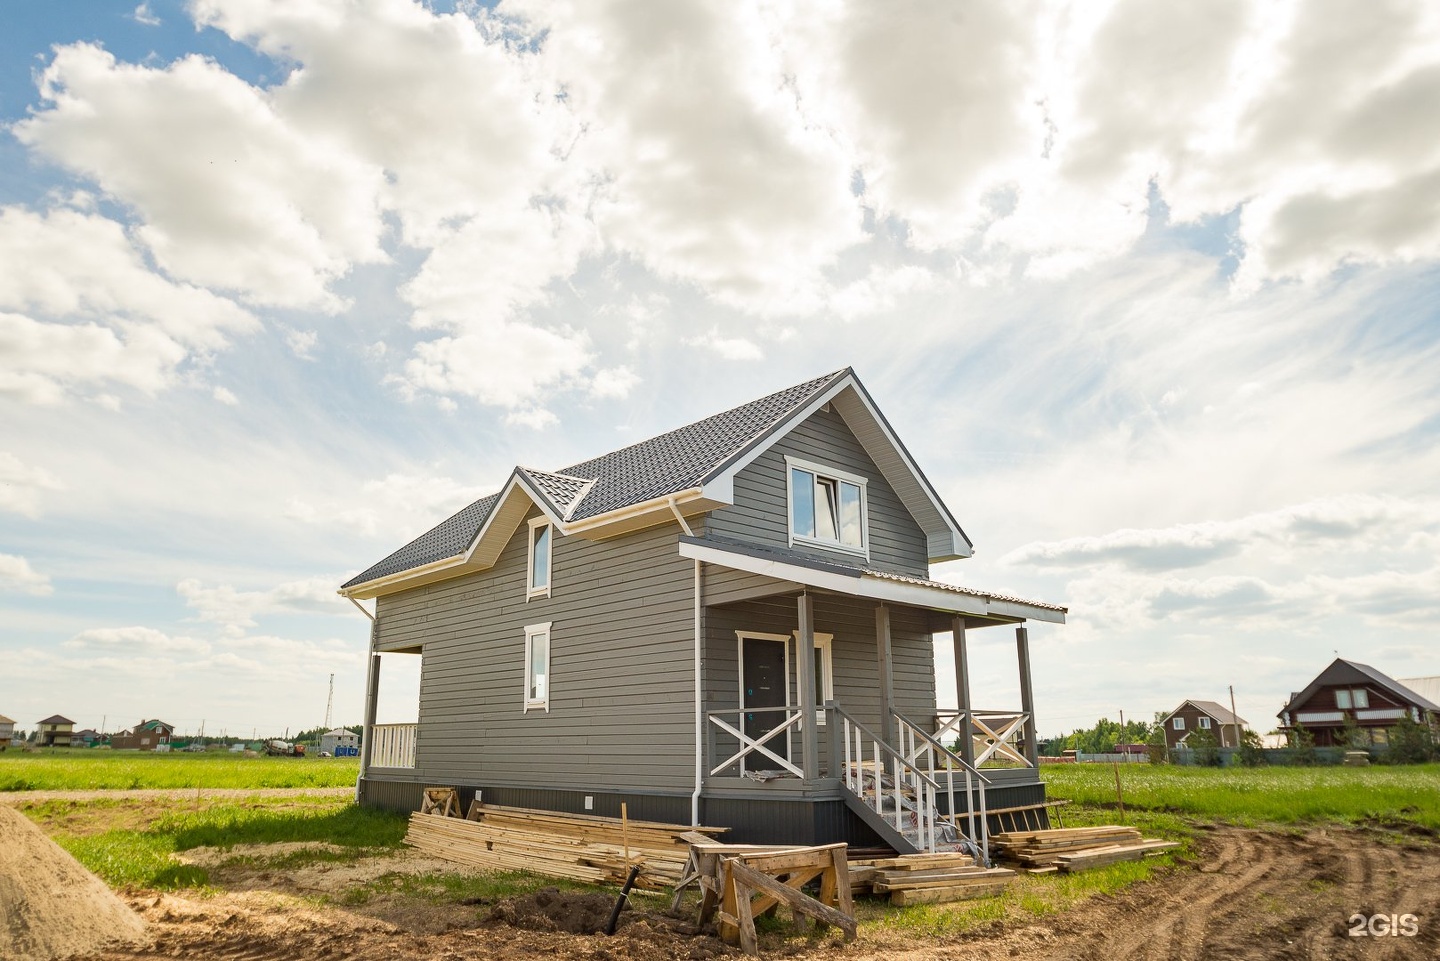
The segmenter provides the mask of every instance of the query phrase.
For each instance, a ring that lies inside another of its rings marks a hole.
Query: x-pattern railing
[[[983,745],[974,758],[973,764],[977,767],[992,759],[1010,761],[1025,767],[1032,767],[1031,762],[1015,743],[1024,732],[1028,715],[1023,713],[985,711],[956,712],[938,725],[933,736],[940,741],[952,734],[960,741],[967,737],[981,741]]]
[[[710,770],[710,776],[715,776],[738,762],[744,771],[744,759],[756,754],[761,755],[798,777],[804,777],[801,769],[765,746],[770,741],[794,728],[803,719],[803,713],[793,707],[744,712],[711,712],[708,716],[711,724],[725,733],[738,739],[740,750]],[[719,715],[723,713],[731,713],[742,716],[746,713],[760,713],[764,710],[785,712],[785,718],[770,730],[756,737],[748,736],[743,729],[743,722],[738,726],[732,725]]]

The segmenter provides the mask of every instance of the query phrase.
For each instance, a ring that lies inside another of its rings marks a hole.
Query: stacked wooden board
[[[413,813],[405,841],[408,845],[435,857],[488,870],[523,870],[548,876],[597,883],[623,883],[632,865],[641,865],[637,886],[652,889],[669,887],[679,879],[689,854],[689,846],[679,835],[693,831],[714,837],[727,829],[699,827],[549,812],[487,805],[471,809],[470,819]]]
[[[1109,825],[1090,827],[999,833],[990,836],[991,845],[997,859],[1022,866],[1031,873],[1072,872],[1127,860],[1134,860],[1177,847],[1176,843],[1142,838],[1139,831],[1130,827]]]
[[[860,874],[865,880],[861,882],[868,890],[881,895],[889,895],[892,904],[901,906],[917,904],[940,903],[997,895],[1002,892],[1014,872],[1004,868],[988,869],[975,865],[969,855],[949,853],[911,855],[863,862],[850,862],[852,890],[859,890],[855,875]]]

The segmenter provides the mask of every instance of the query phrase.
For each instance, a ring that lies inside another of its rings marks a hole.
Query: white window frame
[[[1348,689],[1338,689],[1335,691],[1336,707],[1340,710],[1348,710],[1353,709],[1352,692]]]
[[[526,578],[527,592],[527,601],[537,597],[550,597],[554,578],[553,561],[553,547],[555,536],[555,529],[547,517],[541,516],[529,520]],[[537,537],[537,530],[540,526],[550,528],[545,547],[545,556],[546,584],[536,585],[533,581],[535,569],[535,548]]]
[[[821,660],[823,671],[822,686],[816,692],[817,697],[816,722],[820,727],[826,724],[826,713],[823,706],[826,701],[834,701],[833,652],[833,634],[812,631],[814,649],[821,651]],[[800,635],[797,629],[792,635],[795,641],[797,656],[800,642]],[[797,661],[796,690],[796,701],[799,702],[799,678]]]
[[[1351,693],[1354,709],[1361,710],[1369,709],[1368,689],[1359,688],[1361,689],[1352,689]]]
[[[553,688],[553,675],[551,665],[553,650],[552,621],[525,626],[524,662],[522,672],[524,686],[522,694],[522,713],[527,713],[532,710],[542,710],[548,713],[551,692]],[[545,696],[541,698],[530,698],[532,676],[531,669],[534,638],[543,634],[546,638],[545,657]]]
[[[786,455],[785,459],[786,501],[786,521],[790,547],[799,544],[870,558],[868,528],[868,479],[830,466]],[[858,486],[860,493],[860,525],[861,545],[857,547],[845,544],[838,540],[839,533],[837,516],[837,540],[797,534],[794,527],[794,494],[793,473],[796,469],[806,471],[820,478],[847,482]]]
[[[1211,729],[1211,719],[1207,716],[1202,716],[1198,718],[1198,724],[1200,729],[1208,730]]]
[[[1183,716],[1176,716],[1172,718],[1172,730],[1185,730],[1185,722]]]

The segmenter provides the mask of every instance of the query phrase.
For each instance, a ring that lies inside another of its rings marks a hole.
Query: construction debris
[[[990,840],[997,859],[1025,867],[1031,873],[1074,872],[1128,860],[1135,860],[1178,847],[1177,843],[1143,838],[1138,830],[1124,826],[1110,825],[1092,827],[1001,833],[992,835]]]
[[[472,805],[468,818],[412,813],[405,843],[431,856],[489,870],[522,870],[553,877],[593,883],[624,883],[631,867],[639,863],[641,870],[635,886],[652,890],[670,887],[679,879],[691,849],[679,836],[691,831],[707,836],[723,833],[725,828],[696,827],[583,815],[564,814],[492,805]]]

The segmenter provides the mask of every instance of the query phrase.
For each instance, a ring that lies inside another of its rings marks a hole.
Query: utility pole
[[[331,723],[333,704],[334,673],[330,673],[329,678],[329,692],[324,720],[324,729],[327,733],[331,728]]]
[[[1235,702],[1233,685],[1229,685],[1229,691],[1232,713],[1232,723],[1235,733],[1235,742],[1233,746],[1237,748],[1240,746],[1240,736],[1239,719],[1235,709]]]

